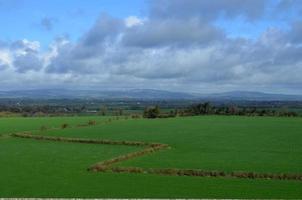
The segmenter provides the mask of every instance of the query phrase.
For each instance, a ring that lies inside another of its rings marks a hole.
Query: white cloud
[[[130,16],[126,18],[125,21],[126,26],[129,28],[134,26],[143,25],[144,22],[145,21],[135,16]]]
[[[12,58],[9,51],[7,50],[1,50],[0,48],[0,63],[4,64],[9,65],[12,63]]]

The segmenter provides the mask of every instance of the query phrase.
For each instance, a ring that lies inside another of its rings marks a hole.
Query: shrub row
[[[94,120],[90,120],[86,123],[88,124],[79,124],[75,126],[77,127],[84,127],[93,126],[97,125],[97,122]]]
[[[168,148],[169,146],[165,144],[156,143],[152,143],[133,141],[117,141],[103,140],[87,139],[73,138],[61,137],[57,137],[38,135],[33,135],[27,132],[22,132],[24,133],[16,133],[12,134],[12,136],[17,137],[30,139],[43,140],[57,141],[64,142],[85,143],[96,144],[102,144],[119,145],[140,146],[146,146],[148,147],[140,151],[129,153],[125,155],[119,156],[115,158],[98,163],[88,168],[89,171],[106,171],[109,166],[116,163],[134,158],[155,152],[165,148]]]
[[[150,169],[146,171],[149,173],[167,175],[190,176],[212,177],[234,177],[238,178],[259,179],[269,179],[288,180],[302,180],[302,175],[300,174],[271,174],[265,173],[245,172],[236,172],[228,173],[221,171],[206,171],[202,170],[186,169]]]
[[[140,151],[130,153],[108,160],[98,163],[88,168],[89,171],[95,171],[104,172],[110,170],[117,173],[146,173],[163,175],[182,176],[188,176],[211,177],[233,177],[237,178],[258,179],[266,179],[289,180],[298,180],[302,181],[302,174],[285,174],[287,173],[279,174],[266,173],[244,172],[238,172],[226,173],[222,171],[208,171],[192,169],[175,169],[171,168],[163,169],[144,169],[136,167],[111,167],[111,165],[120,162],[131,159],[148,154],[153,153],[162,149],[168,148],[169,146],[165,144],[140,142],[124,141],[97,140],[91,139],[68,138],[62,137],[53,137],[49,136],[33,135],[27,132],[17,133],[11,134],[11,136],[23,138],[27,138],[41,140],[46,140],[66,142],[86,143],[99,144],[125,145],[140,146],[148,146],[148,147]]]
[[[208,171],[189,169],[149,169],[148,172],[149,173],[165,175],[169,175],[186,176],[200,176],[205,177],[203,176],[216,177],[223,177],[227,175],[223,172],[217,171]]]
[[[34,139],[41,140],[59,141],[62,142],[87,143],[94,144],[100,144],[119,145],[138,146],[150,146],[154,148],[156,148],[162,145],[162,144],[151,143],[151,144],[145,142],[133,141],[117,141],[105,140],[89,139],[73,138],[61,137],[57,137],[38,135],[33,135],[29,133],[24,132],[22,133],[15,133],[11,135],[15,137]]]
[[[108,119],[104,121],[98,122],[94,120],[90,120],[85,124],[79,124],[74,127],[85,127],[99,125],[104,124],[108,124],[114,121],[127,120],[130,118],[127,116],[126,116],[123,118],[116,116],[118,117],[112,118],[108,118]],[[72,128],[72,126],[68,126],[68,123],[67,126],[64,128],[69,128],[68,127]],[[62,130],[63,128],[62,128],[64,124],[62,124],[61,126]]]
[[[107,169],[111,171],[111,172],[118,173],[145,173],[147,172],[143,169],[138,167],[112,167]]]
[[[135,167],[105,167],[107,168],[103,171],[109,171],[109,170],[115,173],[145,173],[162,175],[175,176],[186,176],[207,177],[232,177],[236,178],[257,179],[265,179],[286,180],[297,180],[302,181],[302,175],[300,174],[270,174],[266,173],[244,172],[236,172],[228,173],[221,171],[208,171],[192,169],[175,169],[171,168],[163,169],[154,169],[152,168],[146,169]],[[103,170],[99,170],[97,171],[101,171]]]
[[[230,176],[240,178],[245,178],[256,179],[260,178],[265,179],[270,179],[287,180],[301,180],[302,182],[302,174],[287,174],[285,173],[281,174],[263,173],[245,172],[232,172],[230,175]]]
[[[168,145],[162,144],[158,144],[155,146],[151,146],[140,151],[138,151],[130,153],[116,157],[112,159],[97,163],[94,165],[88,168],[88,171],[106,171],[112,164],[116,164],[116,163],[132,159],[137,157],[146,155],[147,154],[153,153],[162,149],[164,149],[168,147]]]

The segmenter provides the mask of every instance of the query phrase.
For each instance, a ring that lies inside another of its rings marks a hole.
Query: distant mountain
[[[302,95],[295,95],[273,94],[257,92],[237,91],[209,94],[202,94],[178,92],[165,91],[161,90],[143,89],[121,90],[104,91],[90,90],[80,90],[58,89],[46,89],[42,90],[40,89],[38,90],[27,90],[5,91],[0,91],[0,98],[19,98],[42,99],[75,99],[73,98],[89,99],[93,98],[98,99],[135,99],[158,100],[197,100],[220,101],[302,101]]]
[[[302,95],[293,95],[277,94],[273,94],[257,92],[237,91],[233,91],[231,92],[217,93],[208,95],[203,97],[208,99],[219,100],[237,100],[256,101],[302,101]]]
[[[20,98],[43,99],[55,99],[59,98],[61,99],[65,98],[69,99],[76,98],[88,98],[111,99],[159,99],[157,100],[164,99],[189,99],[196,98],[196,96],[190,94],[178,92],[173,92],[158,90],[144,89],[122,90],[105,91],[89,90],[79,90],[57,89],[46,89],[44,90],[29,90],[7,91],[0,91],[0,98]]]

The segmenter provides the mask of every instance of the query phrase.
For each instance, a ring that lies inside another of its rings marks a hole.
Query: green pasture
[[[145,119],[112,120],[108,123],[108,118],[103,117],[23,118],[6,118],[0,119],[0,134],[29,130],[34,130],[33,134],[52,136],[152,142],[169,144],[171,149],[158,152],[118,164],[120,166],[127,166],[149,168],[173,168],[196,169],[229,171],[242,171],[272,173],[302,173],[302,118],[252,117],[220,116],[206,116],[202,117],[191,117],[149,120]],[[46,197],[135,198],[297,198],[302,198],[302,181],[296,181],[224,178],[213,178],[167,176],[139,174],[94,173],[86,171],[87,167],[97,162],[135,151],[142,148],[113,145],[80,144],[4,137],[0,141],[0,197]],[[99,122],[107,122],[94,126],[56,130],[40,131],[39,127],[43,125],[58,127],[63,123],[75,124],[86,124],[90,119]]]
[[[66,123],[72,126],[75,125],[88,123],[89,120],[94,120],[98,122],[101,122],[107,119],[107,117],[89,116],[85,116],[81,117],[36,117],[26,118],[22,117],[12,118],[0,118],[0,135],[5,134],[23,131],[28,131],[32,130],[39,129],[43,126],[50,128],[56,127],[60,127],[62,124]]]

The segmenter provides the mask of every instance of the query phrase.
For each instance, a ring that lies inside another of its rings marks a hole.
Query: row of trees
[[[0,112],[22,113],[65,113],[77,113],[82,112],[86,110],[85,106],[60,106],[42,105],[31,105],[25,106],[9,105],[11,106],[5,105],[0,105]]]
[[[228,106],[220,106],[216,107],[212,105],[208,102],[203,103],[195,104],[185,108],[181,108],[165,112],[161,112],[159,106],[149,107],[145,108],[143,113],[143,117],[148,118],[163,118],[179,116],[212,115],[230,115],[253,116],[283,116],[294,117],[299,115],[295,112],[284,109],[273,109],[250,107],[238,107],[234,105]],[[100,107],[93,110],[89,109],[82,105],[72,106],[59,106],[45,105],[41,106],[37,105],[25,106],[0,105],[0,116],[7,116],[15,114],[21,114],[25,117],[38,116],[45,116],[68,115],[75,115],[85,113],[92,113],[96,115],[101,115],[103,116],[108,115],[121,116],[126,114],[123,109],[119,107],[106,109],[108,108],[104,106]],[[133,115],[138,113],[132,113]]]
[[[221,115],[230,115],[251,116],[283,116],[294,117],[299,116],[298,113],[284,109],[284,110],[280,109],[276,110],[272,109],[266,109],[248,108],[245,107],[241,108],[238,107],[233,105],[232,106],[216,107],[212,106],[209,102],[204,102],[206,103],[202,103],[190,106],[189,108],[185,110],[183,114],[186,115],[206,115],[210,114]]]
[[[111,115],[120,116],[124,115],[124,112],[122,108],[112,108],[108,109],[107,107],[103,106],[99,108],[87,108],[86,106],[82,105],[65,105],[67,106],[59,105],[25,105],[27,106],[21,105],[23,106],[15,105],[1,105],[0,103],[0,112],[3,116],[7,116],[13,114],[17,114],[21,115],[25,117],[38,116],[58,115],[65,114],[72,114],[89,113],[93,113],[97,115],[103,115],[101,116]]]
[[[205,103],[196,104],[184,109],[180,110],[175,109],[167,113],[161,113],[159,106],[145,108],[143,115],[144,118],[161,118],[181,116],[186,116],[209,115],[229,115],[250,116],[278,116],[295,117],[299,116],[298,113],[292,111],[284,110],[280,109],[280,110],[265,109],[249,108],[245,108],[247,107],[240,108],[236,106],[228,106],[218,107],[212,106],[209,102],[205,102]]]

